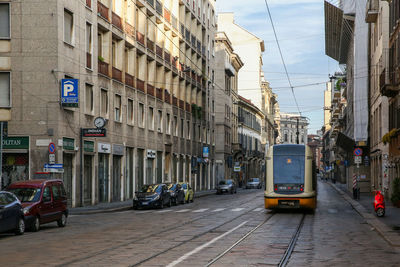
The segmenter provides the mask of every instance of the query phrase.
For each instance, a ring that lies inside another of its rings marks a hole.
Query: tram
[[[272,146],[269,150],[266,159],[266,175],[264,199],[266,209],[307,209],[316,210],[317,192],[316,188],[317,184],[313,154],[309,146],[305,145],[291,144],[282,144]]]

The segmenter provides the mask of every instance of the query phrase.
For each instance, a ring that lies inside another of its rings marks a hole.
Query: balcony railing
[[[144,92],[145,92],[145,82],[137,78],[136,81],[136,88],[141,91]]]
[[[122,31],[123,30],[122,21],[121,17],[116,14],[117,13],[112,12],[112,24],[118,28]]]
[[[194,49],[196,46],[196,37],[193,35],[191,35],[191,44]]]
[[[171,99],[170,94],[166,88],[164,91],[164,101],[169,104],[171,103]]]
[[[130,24],[126,22],[125,23],[125,32],[132,37],[135,37],[135,30],[134,26],[133,26]]]
[[[92,55],[90,53],[86,53],[86,67],[90,69],[92,69]]]
[[[162,15],[163,7],[162,8],[162,3],[160,1],[156,0],[156,12],[161,15]]]
[[[175,71],[177,70],[177,66],[178,60],[177,62],[177,57],[172,57],[172,66]]]
[[[86,0],[86,6],[90,8],[92,7],[92,0]]]
[[[98,14],[102,17],[108,21],[109,21],[109,11],[108,7],[107,7],[103,4],[101,2],[97,1]]]
[[[154,86],[149,84],[147,84],[147,94],[152,96],[156,95],[154,93]]]
[[[185,29],[184,24],[181,23],[180,26],[180,32],[183,36],[185,33]]]
[[[200,55],[201,51],[201,44],[199,40],[197,40],[197,51]]]
[[[178,106],[178,101],[177,97],[173,96],[172,99],[172,103],[174,106]]]
[[[171,64],[171,57],[169,53],[165,51],[164,52],[164,59],[167,64]]]
[[[154,8],[154,0],[147,0],[147,3]]]
[[[125,73],[125,84],[131,87],[134,87],[134,77],[131,75],[127,73]]]
[[[186,106],[185,110],[188,112],[191,112],[191,105],[190,104],[186,102],[185,104]]]
[[[112,69],[112,78],[120,82],[122,82],[122,71],[114,67]]]
[[[156,88],[156,98],[162,100],[163,99],[162,96],[163,89],[161,88]]]
[[[164,9],[164,17],[167,22],[171,23],[171,14],[169,10],[165,8]]]
[[[179,108],[184,109],[185,107],[185,102],[183,100],[179,100]]]
[[[143,34],[138,31],[136,31],[136,37],[137,41],[142,45],[145,46],[145,41],[144,34]]]
[[[185,28],[185,38],[187,42],[190,42],[190,37],[191,35],[189,30]]]
[[[99,60],[98,61],[98,72],[101,74],[105,75],[109,77],[109,64],[103,61]]]
[[[148,38],[147,39],[147,49],[148,49],[152,52],[154,53],[154,42],[152,41]]]
[[[163,57],[163,51],[161,47],[157,45],[156,46],[156,55],[162,59]]]

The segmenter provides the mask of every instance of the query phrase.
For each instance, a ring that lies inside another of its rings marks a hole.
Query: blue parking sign
[[[78,79],[62,79],[61,82],[61,102],[62,106],[69,107],[78,107],[79,105],[79,94],[78,90],[79,86]]]

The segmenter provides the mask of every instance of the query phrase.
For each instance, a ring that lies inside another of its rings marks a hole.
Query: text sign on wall
[[[62,79],[61,82],[61,102],[62,106],[69,107],[78,107],[79,105],[79,100],[78,85],[79,87],[78,79]]]

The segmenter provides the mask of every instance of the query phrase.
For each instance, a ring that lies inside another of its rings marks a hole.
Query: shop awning
[[[348,152],[350,152],[354,149],[355,143],[355,141],[351,138],[344,134],[340,132],[338,132],[338,135],[336,141],[336,145],[344,150]]]

